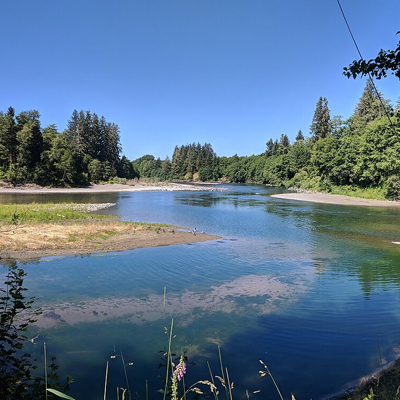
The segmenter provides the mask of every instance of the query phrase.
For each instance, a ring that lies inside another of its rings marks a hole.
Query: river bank
[[[360,380],[360,383],[332,397],[327,398],[326,400],[362,400],[366,398],[371,394],[378,399],[383,400],[394,400],[399,399],[400,395],[400,357],[380,370],[370,376],[364,377]]]
[[[288,200],[292,200],[318,203],[340,205],[360,206],[381,207],[400,207],[400,202],[392,201],[379,200],[369,199],[354,197],[343,195],[336,195],[327,193],[307,192],[293,192],[291,193],[287,193],[277,194],[271,195],[271,197]]]
[[[10,184],[0,183],[0,195],[4,194],[16,193],[25,194],[68,193],[99,193],[122,192],[149,191],[209,191],[222,190],[215,184],[189,183],[173,182],[151,182],[129,181],[127,184],[114,183],[112,184],[107,183],[103,184],[94,184],[84,187],[62,188],[51,188],[30,184],[14,186]]]
[[[145,225],[136,225],[129,223],[115,222],[111,224],[98,223],[82,224],[42,224],[28,225],[24,224],[17,227],[1,228],[0,237],[0,262],[10,260],[16,260],[24,262],[39,260],[45,257],[65,255],[84,255],[96,253],[109,253],[148,247],[157,247],[201,242],[218,239],[218,236],[201,233],[195,235],[187,231],[183,231],[172,227],[149,227]]]
[[[115,216],[105,216],[93,214],[99,210],[115,206],[115,203],[97,203],[83,204],[71,203],[69,204],[31,204],[20,206],[17,211],[13,205],[4,205],[0,207],[0,261],[17,260],[24,262],[41,259],[48,256],[71,255],[79,255],[104,252],[116,252],[146,247],[155,247],[200,242],[217,239],[218,237],[193,230],[160,224],[151,224],[143,222],[129,222],[121,221]]]

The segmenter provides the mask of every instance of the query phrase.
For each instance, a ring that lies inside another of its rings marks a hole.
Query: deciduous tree
[[[369,75],[378,79],[386,77],[388,72],[396,76],[400,81],[400,40],[395,50],[385,50],[381,49],[376,58],[366,61],[363,59],[353,61],[348,68],[344,66],[344,70],[343,74],[349,78],[353,76],[354,80],[358,75],[364,76]],[[396,33],[400,35],[400,31]]]

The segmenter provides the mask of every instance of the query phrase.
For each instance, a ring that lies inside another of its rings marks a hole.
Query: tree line
[[[41,127],[39,110],[23,111],[16,115],[13,107],[9,107],[6,113],[0,111],[0,179],[14,183],[35,183],[43,185],[55,185],[59,186],[74,185],[83,185],[101,180],[108,180],[117,175],[119,169],[123,168],[120,157],[121,148],[119,127],[114,123],[107,122],[103,116],[99,117],[94,113],[74,110],[65,130],[60,133],[55,125],[50,125],[43,129]]]
[[[171,163],[168,157],[164,160],[154,160],[153,156],[146,156],[133,162],[137,175],[143,177],[158,177],[164,179],[180,179],[219,180],[237,183],[257,183],[300,187],[306,189],[330,191],[334,186],[349,186],[363,189],[376,188],[382,191],[387,198],[400,197],[400,100],[395,107],[379,93],[375,91],[372,81],[368,79],[362,95],[351,116],[345,120],[342,116],[332,116],[326,97],[319,97],[307,137],[300,130],[292,144],[286,134],[281,134],[279,140],[268,139],[265,151],[260,155],[244,156],[218,157],[207,142],[204,146],[197,144],[175,147]]]
[[[279,139],[269,139],[262,154],[247,156],[217,156],[210,143],[194,143],[174,147],[171,158],[160,159],[148,154],[132,161],[125,156],[120,157],[122,150],[118,125],[111,123],[91,112],[74,110],[65,130],[59,133],[54,125],[41,129],[39,111],[23,111],[17,115],[11,106],[6,113],[0,113],[0,179],[12,182],[32,182],[45,185],[83,185],[91,182],[108,181],[116,177],[129,179],[136,178],[148,178],[160,180],[180,179],[184,180],[217,181],[293,186],[309,189],[330,191],[334,186],[350,186],[364,189],[378,188],[389,198],[400,197],[400,102],[395,106],[375,91],[372,81],[368,79],[362,95],[351,116],[346,119],[336,115],[332,117],[326,97],[318,98],[308,137],[300,130],[292,144],[286,134],[281,134]]]

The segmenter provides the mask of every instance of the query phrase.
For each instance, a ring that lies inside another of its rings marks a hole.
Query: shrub
[[[396,175],[392,175],[386,181],[384,194],[386,199],[396,200],[400,198],[400,177]]]

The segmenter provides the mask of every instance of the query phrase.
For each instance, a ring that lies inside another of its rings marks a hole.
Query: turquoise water
[[[394,209],[325,205],[276,199],[268,196],[282,190],[252,185],[226,185],[227,191],[201,192],[147,192],[91,195],[1,196],[3,202],[55,201],[114,202],[116,206],[102,212],[119,215],[125,220],[170,223],[218,235],[222,239],[209,242],[78,257],[51,257],[23,266],[28,273],[26,280],[29,295],[38,297],[36,304],[44,311],[32,333],[39,336],[29,349],[40,360],[43,340],[61,365],[60,375],[70,374],[76,379],[69,394],[77,399],[102,399],[106,361],[110,361],[109,392],[114,394],[117,386],[126,387],[120,355],[122,351],[126,362],[130,385],[135,398],[145,397],[145,381],[149,380],[149,398],[163,398],[155,392],[164,386],[157,376],[164,371],[158,368],[167,339],[165,331],[174,320],[174,352],[186,351],[192,365],[188,366],[187,383],[209,378],[208,361],[215,375],[220,375],[217,343],[221,346],[223,361],[235,386],[233,398],[245,398],[246,389],[252,398],[279,398],[269,378],[259,378],[259,358],[268,365],[285,398],[294,393],[297,399],[319,399],[346,387],[362,376],[380,368],[380,352],[384,363],[393,360],[400,350],[400,246],[391,243],[400,240],[400,212]]]

